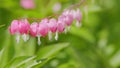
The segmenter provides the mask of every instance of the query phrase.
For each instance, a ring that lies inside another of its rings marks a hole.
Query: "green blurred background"
[[[12,20],[26,17],[29,18],[43,18],[52,15],[56,13],[60,14],[65,8],[69,7],[73,4],[80,2],[80,0],[35,0],[36,8],[31,10],[25,9],[20,5],[20,0],[0,0],[0,51],[0,68],[120,68],[120,0],[86,0],[86,2],[79,7],[83,14],[82,22],[82,26],[81,28],[77,28],[73,23],[70,30],[67,34],[61,33],[63,34],[59,34],[59,40],[57,41],[53,40],[49,42],[48,37],[40,39],[42,40],[42,43],[39,47],[37,44],[37,38],[32,38],[32,37],[26,42],[24,42],[21,38],[20,43],[16,43],[15,38],[15,36],[10,35],[8,29],[9,26]],[[52,9],[55,3],[60,3],[61,7],[60,11],[56,12],[55,11],[54,13]],[[30,24],[31,23],[37,20],[30,20]]]

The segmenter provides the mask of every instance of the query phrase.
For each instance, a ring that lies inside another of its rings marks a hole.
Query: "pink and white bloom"
[[[40,22],[39,24],[38,31],[38,35],[39,35],[43,37],[45,37],[48,33],[49,27],[48,29],[48,24],[46,23]]]
[[[70,26],[72,24],[73,20],[73,19],[72,15],[69,15],[65,17],[65,22],[67,26]]]
[[[19,21],[19,32],[22,36],[23,40],[26,42],[29,38],[28,31],[29,33],[30,25],[27,19],[23,19]]]
[[[37,35],[38,28],[39,24],[37,22],[33,22],[30,26],[30,35],[34,37],[38,36]]]
[[[65,35],[70,29],[70,25],[71,26],[74,20],[74,13],[73,15],[72,10],[68,10],[66,9],[62,14],[63,17],[64,15],[64,19],[66,26],[66,27],[64,31],[65,31]]]
[[[29,30],[30,26],[27,20],[28,19],[25,19],[21,20],[13,20],[9,28],[10,33],[13,35],[15,34],[17,37],[16,36],[16,41],[19,42],[20,36],[21,35],[23,35],[23,40],[26,41],[29,39],[29,36],[27,35]]]
[[[20,0],[20,3],[23,8],[28,9],[34,9],[35,7],[35,5],[34,0]]]
[[[17,20],[13,20],[9,28],[10,33],[13,35],[19,32],[19,21]]]
[[[57,25],[57,29],[55,37],[55,40],[58,40],[58,32],[61,33],[63,32],[65,28],[65,24],[64,21],[58,20]]]
[[[75,11],[76,10],[71,10],[71,15],[72,13],[73,17],[76,21],[76,26],[79,27],[81,26],[82,12],[78,9]]]
[[[30,25],[27,19],[23,19],[19,21],[19,30],[20,34],[28,34],[29,28],[30,30]]]
[[[48,35],[50,41],[52,38],[52,33],[55,33],[57,30],[57,20],[53,18],[51,19],[50,19],[48,24],[49,30],[49,32]]]
[[[57,29],[57,20],[53,18],[49,20],[48,27],[49,25],[49,30],[53,33],[55,33]]]
[[[19,26],[19,21],[17,20],[13,20],[9,28],[9,30],[10,34],[15,35],[16,35],[16,40],[18,44],[20,39]]]
[[[64,31],[65,27],[65,23],[63,23],[63,21],[58,20],[58,21],[57,25],[58,23],[57,27],[57,31],[60,33],[62,33]]]
[[[49,28],[48,27],[48,23],[41,21],[39,24],[37,31],[38,42],[39,46],[41,44],[40,37],[45,37],[48,33]]]
[[[80,22],[82,18],[82,12],[78,9],[76,10],[75,19]]]

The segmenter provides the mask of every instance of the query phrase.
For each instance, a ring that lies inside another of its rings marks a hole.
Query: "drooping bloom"
[[[78,9],[76,10],[75,19],[80,22],[82,18],[82,14],[80,10]]]
[[[62,17],[64,17],[65,24],[68,26],[70,26],[72,24],[73,20],[73,16],[70,12],[70,10],[67,10],[62,13]]]
[[[65,28],[65,24],[64,21],[58,20],[57,25],[57,29],[55,37],[55,40],[58,40],[58,32],[61,33],[63,32]]]
[[[52,33],[55,33],[57,30],[57,20],[53,18],[51,19],[50,19],[48,24],[49,30],[49,32],[48,35],[50,41],[52,38]]]
[[[16,40],[18,44],[20,39],[19,26],[19,21],[17,20],[13,20],[9,28],[9,30],[12,35],[16,35]]]
[[[78,9],[75,11],[76,10],[71,10],[71,15],[72,13],[73,17],[76,21],[76,26],[79,27],[81,26],[82,12]]]
[[[28,31],[29,33],[30,25],[27,19],[23,19],[19,21],[19,31],[22,36],[23,40],[26,42],[29,38]]]
[[[38,36],[37,35],[38,28],[39,24],[37,22],[33,22],[30,26],[30,35],[34,37]]]
[[[48,29],[49,31],[48,24],[49,23],[41,22],[39,24],[38,31],[38,35],[40,35],[44,37],[48,34]]]
[[[10,33],[13,35],[19,32],[19,21],[17,20],[13,20],[9,28]]]
[[[38,26],[37,32],[38,42],[39,46],[41,44],[40,37],[45,37],[48,33],[49,28],[48,27],[48,23],[43,21],[41,21]]]
[[[20,3],[23,8],[28,9],[34,9],[35,7],[35,5],[34,0],[20,0]]]
[[[49,20],[48,27],[49,25],[49,30],[53,33],[55,33],[57,29],[57,20],[53,18]]]
[[[19,21],[19,30],[21,34],[28,34],[29,28],[30,30],[30,25],[27,19],[23,19]]]
[[[23,35],[23,40],[26,41],[30,38],[27,36],[30,26],[27,20],[28,19],[24,19],[22,20],[13,20],[10,27],[9,28],[10,33],[13,35],[15,34],[17,37],[16,36],[16,41],[19,42],[20,36],[21,35]]]
[[[65,27],[65,23],[63,23],[63,21],[58,20],[58,21],[57,25],[58,23],[57,28],[58,32],[61,33],[64,31]]]

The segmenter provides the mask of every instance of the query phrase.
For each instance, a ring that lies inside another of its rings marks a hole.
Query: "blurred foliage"
[[[86,2],[79,7],[83,13],[82,26],[81,28],[77,28],[74,24],[71,26],[71,30],[66,34],[59,34],[59,40],[57,41],[54,40],[50,41],[46,38],[42,38],[42,45],[38,46],[37,43],[37,39],[31,37],[29,41],[25,42],[22,40],[20,40],[20,43],[16,43],[15,38],[15,36],[10,35],[8,31],[8,28],[12,20],[26,17],[31,18],[43,18],[53,14],[55,13],[52,10],[53,5],[57,2],[61,2],[62,8],[58,13],[59,14],[60,13],[66,8],[74,4],[79,2],[79,0],[35,0],[36,5],[36,9],[29,10],[23,9],[20,5],[20,0],[0,0],[0,68],[119,68],[120,66],[120,14],[120,0],[86,0]],[[85,9],[86,11],[87,9],[88,13],[86,13]]]

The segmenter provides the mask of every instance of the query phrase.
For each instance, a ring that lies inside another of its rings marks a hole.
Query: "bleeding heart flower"
[[[52,38],[52,33],[55,33],[57,30],[57,20],[53,18],[51,19],[50,19],[48,24],[49,30],[49,32],[48,35],[50,41]]]
[[[28,19],[24,19],[22,20],[13,20],[10,27],[9,26],[9,30],[12,35],[14,34],[18,37],[16,37],[16,41],[19,42],[20,37],[20,33],[22,36],[24,41],[27,41],[29,39],[28,32],[30,28],[30,25],[28,21],[26,20]]]
[[[57,29],[57,20],[53,18],[51,20],[50,18],[48,25],[51,32],[55,33]]]
[[[58,20],[58,21],[57,25],[58,23],[57,28],[58,32],[61,33],[64,31],[65,27],[65,23],[63,23],[63,21]]]
[[[29,38],[28,31],[29,33],[30,25],[27,19],[21,19],[23,20],[19,20],[19,32],[22,36],[23,40],[26,42]]]
[[[41,22],[39,24],[38,31],[38,35],[40,35],[44,37],[48,34],[48,29],[49,31],[48,24],[47,23]]]
[[[30,30],[30,25],[27,19],[23,19],[19,21],[19,32],[22,34],[28,34],[29,28]]]
[[[34,9],[35,7],[35,5],[34,0],[20,0],[20,3],[23,8],[28,9]]]
[[[77,8],[75,15],[75,19],[80,22],[82,18],[82,14],[80,10],[78,9]]]
[[[75,10],[71,10],[70,14],[72,14],[74,19],[76,20],[76,26],[79,27],[81,26],[81,22],[80,24],[82,17],[82,13],[78,8],[75,12]]]
[[[17,20],[13,20],[9,28],[10,33],[13,35],[19,32],[19,21]]]
[[[38,28],[39,24],[37,22],[33,22],[30,26],[30,35],[34,37],[38,36],[37,35]]]

